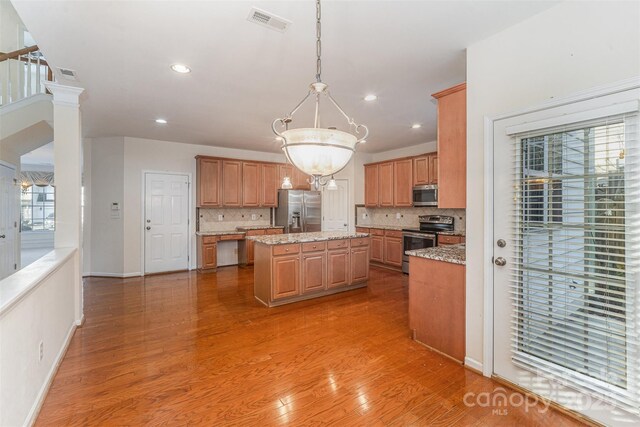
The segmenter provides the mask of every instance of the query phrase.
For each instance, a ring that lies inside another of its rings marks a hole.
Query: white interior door
[[[493,162],[494,166],[494,266],[493,324],[494,336],[494,374],[607,425],[640,425],[640,369],[638,312],[640,299],[638,242],[640,234],[638,215],[640,203],[640,178],[638,132],[638,90],[631,94],[618,94],[510,118],[494,122]]]
[[[17,249],[17,222],[18,224],[17,211],[18,199],[17,194],[16,173],[15,169],[4,164],[0,164],[0,280],[12,274],[17,268],[17,261],[16,257]]]
[[[188,175],[151,173],[145,173],[145,213],[144,217],[145,249],[145,273],[154,273],[183,270],[188,269],[189,227],[188,217],[189,213],[189,179]]]
[[[336,179],[337,190],[326,190],[326,187],[323,187],[322,202],[322,213],[323,217],[322,226],[323,231],[348,231],[348,180],[344,179]]]

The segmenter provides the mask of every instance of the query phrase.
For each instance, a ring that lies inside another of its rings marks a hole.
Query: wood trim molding
[[[238,158],[232,158],[222,157],[203,155],[196,155],[194,159],[209,159],[213,160],[234,161],[238,161],[248,163],[266,164],[281,165],[291,165],[287,162],[276,162],[270,161],[254,160]]]
[[[431,96],[437,99],[465,89],[466,89],[466,82],[464,82],[436,93],[432,94]]]
[[[434,152],[429,152],[421,154],[401,157],[396,158],[392,158],[387,160],[378,161],[364,164],[363,166],[379,165],[380,164],[398,161],[401,160],[405,160],[418,158],[426,156],[435,155],[439,154],[438,153],[437,151],[432,151]]]

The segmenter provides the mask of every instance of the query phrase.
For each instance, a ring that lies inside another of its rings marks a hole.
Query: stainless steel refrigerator
[[[278,206],[276,209],[275,218],[276,226],[284,226],[284,233],[289,233],[312,232],[321,231],[321,191],[292,190],[278,190]]]

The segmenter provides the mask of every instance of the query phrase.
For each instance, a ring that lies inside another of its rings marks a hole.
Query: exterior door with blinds
[[[638,136],[638,89],[510,118],[494,122],[494,374],[608,425],[637,425],[640,421],[639,288],[640,252],[640,150]]]

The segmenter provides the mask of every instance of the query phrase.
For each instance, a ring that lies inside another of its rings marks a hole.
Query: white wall
[[[551,98],[561,97],[596,86],[640,75],[640,2],[582,2],[564,2],[468,48],[467,53],[467,118],[468,122],[467,145],[467,261],[466,272],[467,288],[466,345],[467,357],[479,362],[483,361],[483,280],[484,268],[491,268],[490,255],[483,252],[483,240],[494,238],[483,234],[483,207],[484,152],[483,144],[484,118],[506,113],[535,105]]]
[[[8,281],[28,281],[41,274],[53,264],[62,263],[48,275],[20,300],[9,307],[0,311],[0,400],[2,405],[0,412],[0,426],[31,425],[45,396],[46,391],[61,360],[79,319],[75,319],[74,310],[75,291],[74,286],[79,260],[78,252],[70,249],[58,249],[0,283],[6,289],[13,287]],[[39,360],[39,343],[43,342],[43,359]]]

